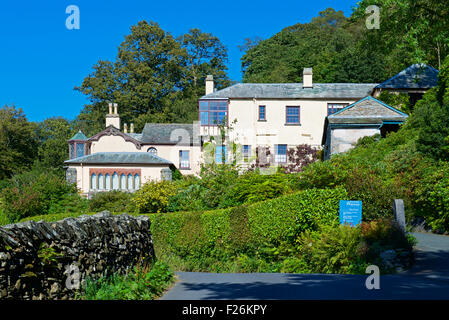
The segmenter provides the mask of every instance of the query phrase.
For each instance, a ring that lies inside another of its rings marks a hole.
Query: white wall
[[[139,151],[134,143],[125,141],[124,137],[118,136],[114,136],[101,136],[98,141],[92,142],[91,150],[91,154],[99,152],[146,152],[151,147],[157,148],[157,155],[162,158],[171,162],[178,168],[179,166],[179,150],[190,150],[190,170],[181,170],[182,174],[199,174],[201,158],[201,147],[199,146],[164,145],[143,145]]]
[[[101,169],[112,169],[116,170],[131,169],[141,169],[140,180],[140,184],[142,185],[148,181],[151,180],[157,181],[161,180],[161,170],[165,168],[169,168],[169,165],[147,166],[135,166],[95,165],[73,165],[68,168],[75,168],[77,172],[77,187],[83,194],[87,194],[90,190],[90,168]]]
[[[307,144],[320,148],[321,144],[324,127],[324,122],[327,115],[328,103],[338,103],[351,104],[356,100],[301,100],[297,99],[287,100],[259,99],[230,99],[228,119],[230,124],[237,118],[237,123],[232,125],[233,129],[230,132],[230,139],[235,142],[244,145],[251,145],[251,152],[254,154],[257,145],[269,145],[272,151],[275,144],[286,144],[292,147],[301,144]],[[286,125],[286,106],[300,106],[300,125]],[[215,127],[201,127],[200,131],[202,135],[219,135],[219,130]],[[258,112],[260,104],[266,106],[266,121],[258,121]]]

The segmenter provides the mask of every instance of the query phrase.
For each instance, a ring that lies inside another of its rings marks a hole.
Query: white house
[[[325,157],[348,150],[360,137],[388,130],[396,130],[399,123],[405,121],[406,115],[376,99],[367,97],[382,90],[377,83],[314,83],[312,67],[303,70],[303,83],[240,83],[221,90],[215,90],[213,76],[206,77],[205,94],[199,100],[199,120],[191,124],[163,124],[147,123],[141,133],[135,133],[133,126],[121,125],[117,104],[109,104],[109,112],[106,116],[106,129],[89,138],[80,132],[69,141],[70,159],[66,161],[68,181],[76,182],[83,194],[88,195],[93,192],[115,189],[133,191],[149,180],[170,179],[170,169],[177,168],[184,174],[199,174],[202,164],[208,161],[222,162],[222,154],[226,154],[226,161],[231,161],[230,153],[239,155],[237,163],[247,165],[255,162],[256,150],[269,150],[271,155],[268,161],[274,166],[288,163],[287,150],[301,144],[306,144],[318,148],[325,146]],[[426,77],[426,84],[436,82]],[[226,140],[221,141],[222,132]]]

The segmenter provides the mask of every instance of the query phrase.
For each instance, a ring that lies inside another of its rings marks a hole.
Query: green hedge
[[[348,198],[345,189],[337,188],[335,189],[311,189],[274,199],[250,205],[204,212],[195,212],[151,214],[153,239],[157,253],[165,258],[176,259],[187,263],[185,269],[190,270],[210,270],[213,263],[229,261],[242,254],[255,255],[267,248],[274,248],[285,242],[293,242],[299,234],[305,230],[312,230],[316,228],[318,223],[331,224],[338,224],[339,200]]]

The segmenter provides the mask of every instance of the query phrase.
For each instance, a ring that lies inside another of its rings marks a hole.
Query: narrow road
[[[400,274],[380,276],[380,290],[369,290],[364,286],[367,276],[359,275],[313,274],[252,273],[241,274],[219,273],[177,272],[179,279],[175,286],[163,296],[161,300],[219,300],[223,299],[230,300],[244,299],[249,300],[279,299],[300,300],[317,299],[321,300],[330,299],[346,300],[373,299],[449,299],[449,237],[434,234],[414,233],[418,241],[416,248],[416,263],[411,269]]]

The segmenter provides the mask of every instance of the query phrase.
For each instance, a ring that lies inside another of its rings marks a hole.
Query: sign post
[[[354,227],[360,224],[362,219],[362,201],[344,200],[340,200],[339,204],[340,204],[339,210],[340,224],[348,224],[352,227]]]

